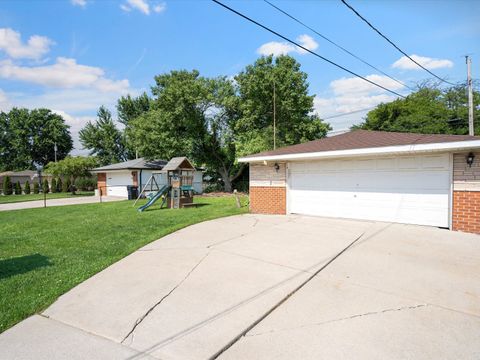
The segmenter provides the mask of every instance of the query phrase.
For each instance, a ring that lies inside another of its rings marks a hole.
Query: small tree
[[[75,157],[67,156],[66,158],[60,161],[56,162],[50,162],[47,166],[45,171],[56,176],[65,176],[65,182],[70,181],[69,188],[73,195],[75,192],[75,187],[71,184],[75,184],[76,179],[83,176],[91,176],[89,171],[97,165],[97,159],[93,157],[83,157],[79,156]]]
[[[47,179],[45,179],[43,180],[42,189],[43,193],[45,193],[45,194],[49,193],[49,184]]]
[[[39,183],[36,181],[34,181],[33,184],[33,193],[35,194],[39,194]]]
[[[58,178],[56,182],[56,191],[59,193],[63,191],[62,187],[63,187],[62,181],[61,178]]]
[[[28,179],[25,183],[24,188],[24,193],[26,194],[30,194],[31,191],[29,182]]]
[[[51,191],[52,193],[56,193],[57,191],[57,186],[56,179],[54,178],[52,178],[51,183]]]
[[[18,180],[15,184],[15,195],[20,195],[22,194],[22,190],[21,185],[19,181]]]
[[[4,178],[3,185],[3,191],[4,195],[11,195],[13,191],[13,187],[9,176],[5,176]]]
[[[70,179],[68,177],[63,183],[62,188],[62,192],[68,192],[70,191],[71,183]]]

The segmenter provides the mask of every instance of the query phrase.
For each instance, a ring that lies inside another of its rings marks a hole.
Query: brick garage
[[[266,164],[252,164],[250,167],[250,209],[252,213],[275,214],[286,214],[286,167],[285,163],[268,163]]]
[[[348,133],[252,155],[238,160],[250,164],[250,208],[253,213],[276,214],[292,213],[319,216],[338,217],[434,226],[475,233],[480,233],[480,137],[457,135],[432,135],[357,130]],[[474,162],[468,165],[467,158],[473,152]]]
[[[453,190],[452,213],[452,230],[476,233],[480,233],[480,153],[473,153],[475,157],[471,167],[467,163],[466,159],[469,153],[459,153],[453,155]]]

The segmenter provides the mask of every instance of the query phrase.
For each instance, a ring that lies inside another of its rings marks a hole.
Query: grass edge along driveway
[[[132,201],[122,201],[118,202],[8,211],[0,213],[0,333],[29,316],[45,309],[61,295],[80,283],[143,246],[168,234],[195,223],[248,212],[248,207],[237,208],[233,195],[224,197],[196,197],[194,201],[205,205],[196,208],[180,209],[160,209],[157,204],[141,214],[134,208]],[[242,197],[242,204],[247,203]]]
[[[14,195],[16,194],[8,195],[0,195],[0,204],[5,204],[23,202],[43,200],[45,194],[41,193],[39,194],[30,194]],[[77,191],[74,195],[70,192],[66,193],[50,193],[46,194],[47,201],[51,199],[55,199],[76,197],[93,196],[95,192],[91,191]]]

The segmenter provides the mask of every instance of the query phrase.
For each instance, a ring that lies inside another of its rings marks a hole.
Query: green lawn
[[[197,208],[179,209],[175,210],[161,209],[156,205],[141,213],[137,212],[132,201],[127,201],[20,210],[0,212],[0,333],[25,318],[46,308],[62,294],[81,282],[144,245],[163,236],[186,226],[210,219],[248,212],[247,207],[237,208],[233,197],[214,197],[202,198],[196,197],[195,202],[206,204]]]
[[[24,201],[44,200],[44,194],[30,194],[26,195],[24,194],[20,195],[16,195],[12,194],[7,196],[3,195],[0,195],[0,204],[5,203],[26,202]],[[46,194],[47,201],[49,199],[66,198],[70,197],[87,196],[94,196],[94,191],[89,192],[85,191],[86,192],[78,191],[73,196],[70,192],[68,193],[50,193]]]

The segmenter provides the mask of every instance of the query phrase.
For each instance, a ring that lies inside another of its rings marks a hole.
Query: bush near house
[[[51,193],[56,193],[57,191],[57,186],[56,179],[54,178],[52,178],[50,188],[51,186]]]
[[[71,180],[68,178],[67,177],[63,183],[62,188],[62,192],[69,192],[71,188]]]
[[[15,184],[14,191],[15,189],[15,195],[22,195],[22,189],[19,181],[18,180]]]
[[[24,187],[24,193],[28,195],[28,193],[29,195],[31,191],[29,181],[26,181]]]
[[[48,180],[46,179],[43,180],[42,189],[43,193],[49,193],[50,190]]]
[[[56,182],[56,191],[57,193],[61,193],[63,191],[62,187],[63,189],[62,179],[60,178],[58,178]]]
[[[36,181],[34,181],[33,184],[33,193],[35,194],[39,194],[39,183]]]
[[[95,178],[91,177],[86,177],[88,178],[80,178],[76,180],[75,184],[76,188],[82,191],[92,191],[95,189],[97,181]]]
[[[6,195],[11,195],[13,191],[13,187],[9,176],[5,176],[3,184],[3,194]]]

